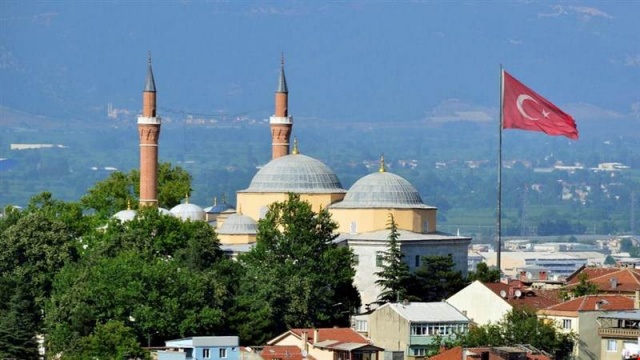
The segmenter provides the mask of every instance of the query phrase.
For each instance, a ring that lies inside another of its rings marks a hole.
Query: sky
[[[273,112],[273,99],[282,53],[285,59],[290,112],[296,119],[371,122],[433,121],[442,122],[458,120],[496,122],[499,110],[500,67],[575,117],[578,126],[585,121],[640,121],[640,1],[208,1],[24,1],[0,0],[0,106],[16,110],[59,118],[103,119],[109,102],[118,108],[139,112],[149,50],[152,56],[161,116],[163,111],[172,116],[183,113],[213,115],[219,114],[267,117]]]

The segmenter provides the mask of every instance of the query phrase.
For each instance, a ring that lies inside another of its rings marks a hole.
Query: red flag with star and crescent
[[[503,122],[502,127],[505,129],[517,129],[543,132],[549,135],[561,135],[573,139],[578,139],[578,132],[576,124],[572,116],[564,112],[552,103],[523,84],[505,71],[503,71]]]

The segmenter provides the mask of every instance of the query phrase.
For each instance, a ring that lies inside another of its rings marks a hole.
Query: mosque
[[[472,238],[437,232],[437,208],[424,203],[415,187],[402,177],[387,171],[382,157],[378,171],[367,175],[355,182],[348,190],[343,188],[337,175],[321,161],[300,153],[297,142],[291,147],[290,141],[293,125],[293,119],[288,110],[288,89],[282,61],[275,94],[275,112],[270,118],[272,149],[272,159],[257,172],[246,189],[236,191],[236,209],[224,201],[205,210],[186,201],[170,210],[171,214],[187,221],[208,221],[215,227],[222,249],[232,256],[249,251],[256,241],[257,221],[265,216],[270,203],[288,200],[288,193],[296,193],[316,211],[327,209],[338,226],[339,236],[333,241],[339,246],[348,246],[356,256],[357,262],[354,282],[359,290],[363,304],[374,303],[381,290],[375,283],[376,279],[375,273],[381,270],[383,252],[387,250],[389,231],[387,227],[389,215],[393,215],[399,232],[398,244],[411,270],[418,268],[422,257],[432,255],[451,256],[458,270],[467,275],[467,248]],[[158,148],[161,120],[156,114],[156,91],[150,57],[143,95],[143,114],[137,119],[140,143],[140,206],[157,206],[157,174]],[[131,210],[125,210],[127,217],[131,217]]]

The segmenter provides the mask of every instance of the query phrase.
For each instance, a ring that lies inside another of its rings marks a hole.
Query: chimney
[[[315,328],[313,330],[314,332],[314,336],[313,341],[314,347],[319,341],[319,329]]]
[[[526,281],[527,279],[526,272],[527,271],[521,270],[519,274],[519,280],[522,281]]]
[[[617,282],[617,278],[614,277],[609,280],[610,284],[610,288],[612,289],[616,289],[617,285],[618,285]]]
[[[547,280],[547,272],[545,271],[540,271],[539,274],[539,280]]]

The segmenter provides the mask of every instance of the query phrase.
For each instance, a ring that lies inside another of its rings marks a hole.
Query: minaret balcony
[[[160,125],[161,123],[161,118],[159,117],[151,117],[139,116],[138,119],[137,123],[140,124],[156,125]]]
[[[292,116],[281,117],[277,116],[271,116],[270,119],[270,124],[291,124],[293,123],[293,119]]]

